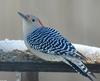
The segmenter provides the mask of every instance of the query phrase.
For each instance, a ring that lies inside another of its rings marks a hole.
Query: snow
[[[94,63],[95,62],[96,62],[100,63],[100,48],[96,47],[90,46],[79,44],[73,44],[78,51],[88,58],[90,59],[87,59]]]
[[[72,44],[76,47],[75,48],[81,51],[88,52],[89,54],[94,53],[98,51],[100,52],[100,48],[96,47],[90,46],[79,44]]]
[[[18,50],[23,50],[21,51],[27,50],[27,47],[25,45],[23,40],[14,40],[4,39],[6,40],[1,40],[0,43],[0,49],[1,49],[5,52],[9,52],[17,49]]]
[[[100,48],[96,47],[90,46],[79,44],[73,44],[78,51],[84,51],[86,53],[91,54],[95,54],[97,51],[100,55]]]

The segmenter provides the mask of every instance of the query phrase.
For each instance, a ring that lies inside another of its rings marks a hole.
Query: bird
[[[63,62],[71,67],[77,72],[82,75],[88,78],[92,81],[94,81],[93,79],[97,77],[90,71],[89,70],[84,63],[84,62],[86,59],[86,57],[77,50],[76,49],[69,40],[62,35],[61,34],[61,33],[52,27],[48,27],[43,25],[41,21],[38,17],[28,14],[24,14],[20,12],[17,13],[21,16],[22,20],[23,28],[23,35],[24,41],[28,49],[34,54],[40,58],[41,58],[47,61],[50,61]]]

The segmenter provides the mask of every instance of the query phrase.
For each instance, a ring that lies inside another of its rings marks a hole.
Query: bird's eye
[[[36,21],[34,20],[36,19],[32,19],[32,22]]]

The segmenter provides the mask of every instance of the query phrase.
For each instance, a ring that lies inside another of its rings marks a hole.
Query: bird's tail
[[[94,77],[95,79],[96,77],[93,73],[88,70],[88,69],[84,64],[84,63],[77,59],[76,60],[74,59],[68,60],[70,59],[65,59],[66,61],[67,62],[63,61],[69,65],[76,71],[82,75],[88,78],[92,81],[93,81]]]

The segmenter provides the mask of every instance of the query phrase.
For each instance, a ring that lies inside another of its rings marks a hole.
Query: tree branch
[[[30,52],[25,45],[23,40],[11,40],[5,39],[7,40],[1,40],[0,43],[0,61],[19,61],[17,62],[24,61],[29,61],[36,60],[34,61],[38,60],[42,60],[41,59],[31,54]],[[86,58],[87,56],[87,61],[85,62],[90,63],[100,63],[100,48],[89,46],[77,44],[73,44],[78,51],[82,53]]]

